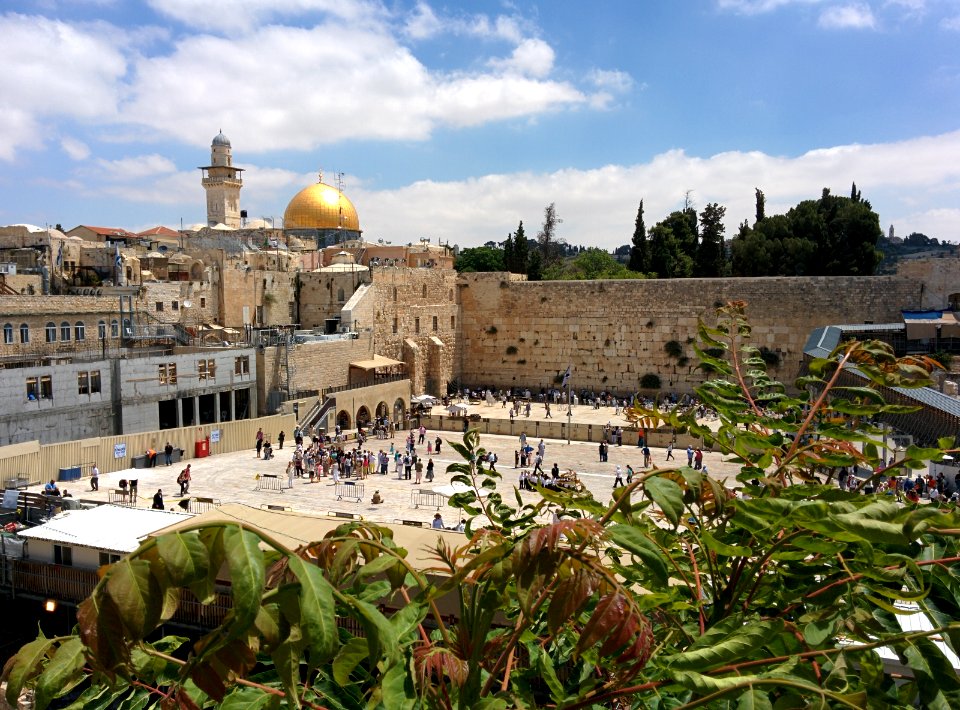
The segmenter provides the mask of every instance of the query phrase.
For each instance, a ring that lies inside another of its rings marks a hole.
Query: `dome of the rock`
[[[289,203],[284,214],[284,228],[290,230],[342,230],[346,232],[360,232],[360,227],[357,212],[351,201],[336,188],[320,182],[301,190]]]

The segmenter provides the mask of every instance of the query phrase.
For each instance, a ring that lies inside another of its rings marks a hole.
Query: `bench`
[[[420,527],[425,527],[425,523],[423,521],[415,520],[400,520],[401,525],[405,526]]]
[[[273,490],[283,492],[282,478],[278,475],[272,474],[260,474],[257,480],[257,485],[256,490]]]
[[[62,507],[62,499],[58,496],[50,496],[40,493],[33,493],[21,491],[18,497],[17,507],[21,522],[28,524],[42,522],[41,518],[51,516]]]
[[[268,504],[262,504],[260,507],[267,510],[274,511],[288,511],[293,510],[289,507],[284,505]]]
[[[347,519],[358,520],[363,520],[363,516],[359,514],[350,512],[332,511],[328,511],[327,515],[330,517]]]
[[[336,500],[342,500],[346,498],[356,499],[358,503],[364,496],[364,484],[348,481],[336,484],[335,489]]]

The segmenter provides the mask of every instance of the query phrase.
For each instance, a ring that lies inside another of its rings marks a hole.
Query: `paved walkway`
[[[280,505],[311,513],[354,512],[369,520],[392,523],[401,520],[431,521],[437,507],[415,508],[411,503],[411,491],[449,483],[446,467],[461,458],[446,442],[461,440],[461,434],[442,432],[443,444],[440,455],[433,454],[436,476],[432,485],[425,481],[419,485],[397,478],[392,461],[388,476],[373,475],[363,481],[364,495],[361,501],[337,500],[333,483],[327,478],[311,484],[308,479],[294,479],[293,488],[287,488],[286,466],[292,454],[290,446],[275,450],[275,457],[269,461],[258,459],[253,450],[188,460],[192,467],[191,497],[206,497],[222,502],[239,502],[253,506]],[[640,451],[636,446],[609,447],[609,462],[599,463],[598,444],[574,441],[569,445],[564,441],[546,439],[545,469],[549,471],[555,461],[563,472],[571,468],[598,500],[608,501],[611,495],[615,466],[631,464],[637,473],[643,471]],[[156,489],[163,489],[165,506],[169,509],[180,501],[177,475],[185,463],[167,467],[160,463],[156,468],[120,471],[101,475],[99,492],[89,492],[89,478],[63,484],[75,498],[105,501],[120,479],[138,479],[139,507],[149,507]],[[506,496],[517,483],[519,471],[514,468],[514,451],[520,447],[517,436],[481,435],[482,446],[495,452],[499,460],[497,467],[504,477],[500,490]],[[736,473],[736,465],[722,463],[720,454],[705,452],[704,461],[712,475],[722,478]],[[598,424],[609,419],[615,427],[622,419],[613,416],[613,408],[597,410],[578,406],[574,415],[599,416]],[[368,440],[366,448],[375,451],[404,446],[406,432],[400,432],[391,440]],[[665,449],[652,448],[652,461],[657,466],[686,463],[684,450],[675,451],[675,461],[665,461]],[[258,490],[257,474],[271,474],[279,477],[285,490]],[[456,524],[458,512],[444,505],[440,510],[447,525]],[[508,411],[479,404],[485,416]],[[384,500],[384,504],[372,505],[369,500],[377,489]],[[537,493],[523,491],[522,496],[531,501],[536,500]],[[535,447],[540,440],[528,439],[528,444]],[[418,454],[425,455],[425,446],[418,446]],[[427,434],[431,440],[436,438],[436,431]]]

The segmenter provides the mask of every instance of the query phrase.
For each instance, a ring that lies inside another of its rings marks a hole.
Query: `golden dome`
[[[342,229],[356,232],[360,231],[359,221],[356,209],[348,198],[335,188],[321,182],[310,186],[297,193],[289,203],[284,214],[284,229]]]

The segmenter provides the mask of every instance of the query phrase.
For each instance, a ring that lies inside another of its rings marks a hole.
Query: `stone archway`
[[[379,419],[389,416],[389,409],[387,404],[383,401],[378,403],[376,410],[376,418]]]
[[[365,406],[361,406],[357,411],[356,416],[356,420],[357,428],[365,428],[369,426],[371,418],[369,409]]]
[[[336,421],[338,426],[340,427],[341,431],[345,431],[351,429],[351,418],[350,413],[346,410],[341,410],[337,415]]]
[[[394,420],[398,425],[402,423],[406,414],[406,404],[402,398],[398,398],[394,403],[393,412],[393,416]]]

